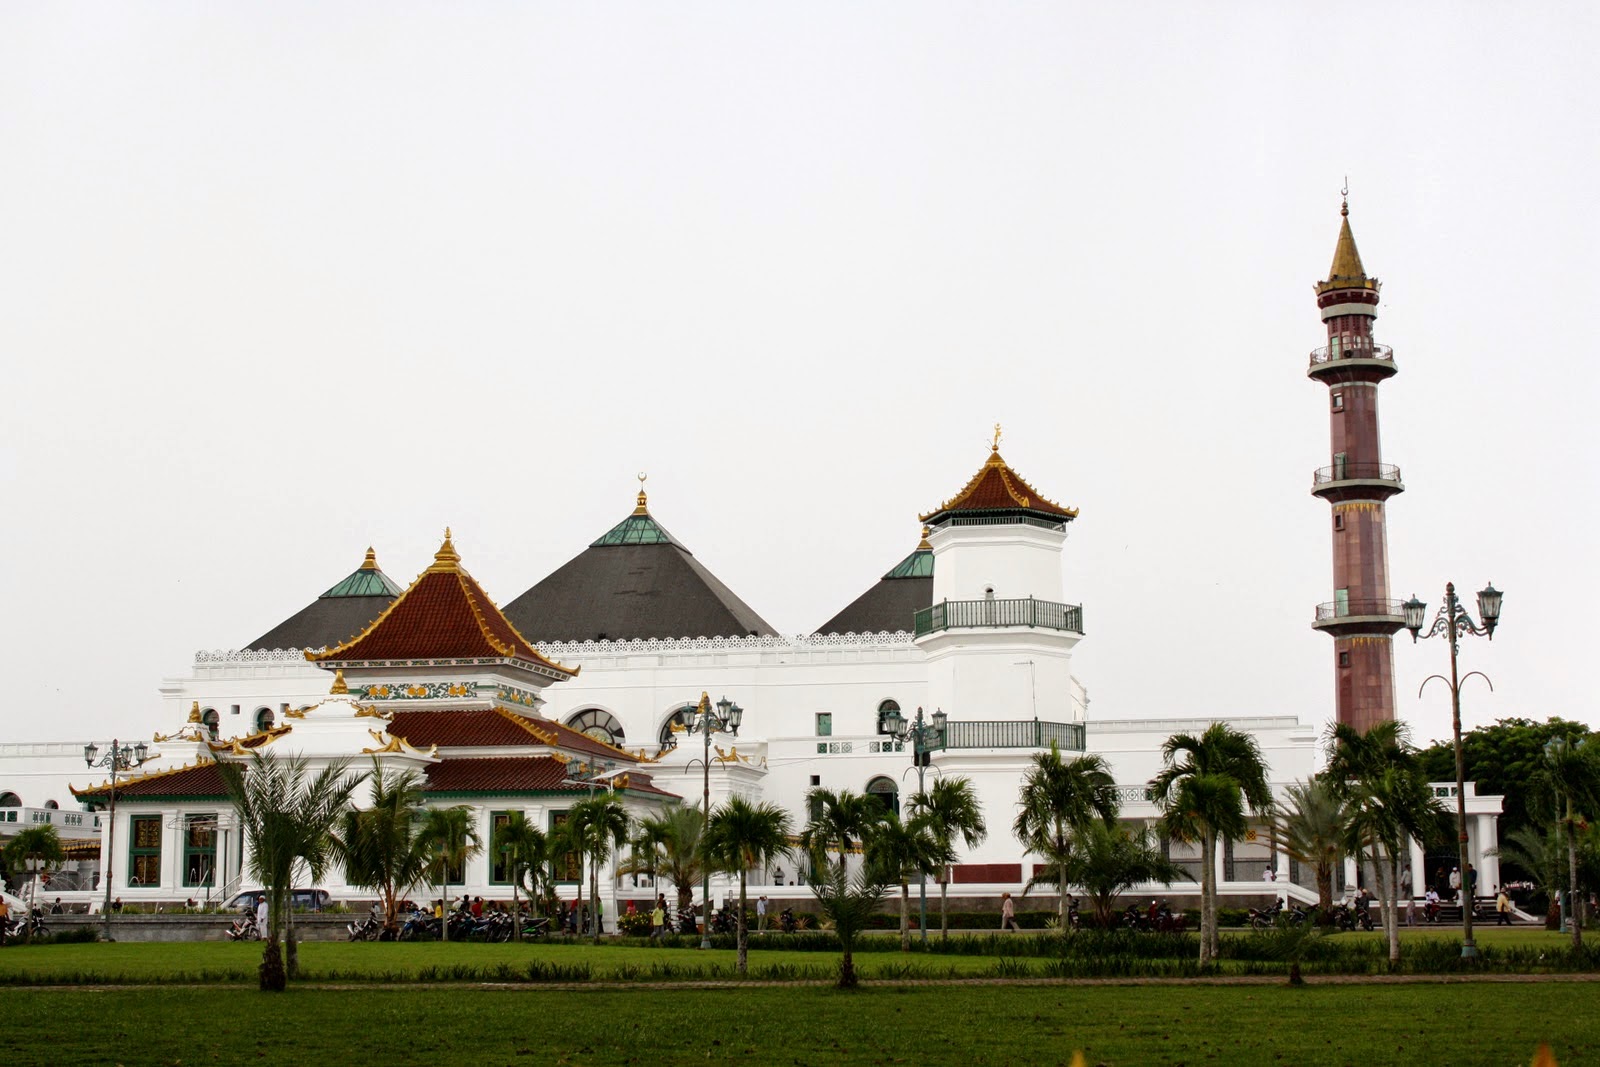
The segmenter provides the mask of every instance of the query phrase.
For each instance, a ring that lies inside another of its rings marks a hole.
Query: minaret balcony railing
[[[1086,724],[1041,721],[1036,719],[999,721],[949,721],[946,728],[945,749],[1015,748],[1042,749],[1054,744],[1064,751],[1083,752],[1086,747]]]
[[[1310,352],[1310,366],[1314,367],[1324,364],[1346,360],[1377,360],[1393,363],[1393,352],[1390,346],[1371,343],[1353,342],[1321,347]]]
[[[1313,628],[1327,631],[1337,636],[1360,633],[1394,633],[1405,625],[1404,602],[1391,599],[1348,599],[1317,605]]]
[[[1401,474],[1399,466],[1387,464],[1358,462],[1345,462],[1328,467],[1320,468],[1314,473],[1314,487],[1322,486],[1344,481],[1380,481],[1401,484]]]
[[[1082,606],[1035,599],[986,599],[979,600],[943,601],[917,612],[914,618],[914,635],[919,636],[948,629],[973,628],[1034,627],[1083,634]]]

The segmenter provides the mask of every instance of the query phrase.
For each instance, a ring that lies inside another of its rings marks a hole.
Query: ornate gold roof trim
[[[121,789],[136,783],[168,777],[189,770],[217,762],[213,760],[197,759],[191,762],[186,762],[182,765],[130,776],[119,776],[118,788]],[[75,796],[82,796],[108,792],[110,788],[110,783],[108,779],[97,786],[90,786],[80,790],[69,785],[69,790]]]

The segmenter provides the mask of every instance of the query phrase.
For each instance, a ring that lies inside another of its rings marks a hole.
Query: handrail
[[[1081,723],[1065,723],[1034,720],[964,720],[947,722],[944,746],[948,749],[992,748],[1047,748],[1053,743],[1065,751],[1082,752],[1086,747],[1086,726]]]
[[[952,628],[1009,627],[1031,627],[1083,633],[1081,605],[1072,605],[1030,598],[1020,599],[947,600],[918,611],[914,618],[914,632],[917,636]]]
[[[1354,343],[1326,346],[1312,350],[1310,354],[1310,365],[1315,366],[1341,360],[1362,359],[1393,361],[1393,352],[1391,346],[1369,343]]]
[[[1315,621],[1320,622],[1349,617],[1403,617],[1405,613],[1403,601],[1388,599],[1362,599],[1319,604],[1316,608]]]
[[[1396,465],[1366,462],[1345,462],[1317,469],[1314,474],[1314,485],[1322,485],[1334,482],[1349,480],[1378,480],[1392,482],[1398,484],[1401,480],[1400,468]]]

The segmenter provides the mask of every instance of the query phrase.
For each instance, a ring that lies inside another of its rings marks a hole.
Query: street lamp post
[[[700,761],[703,768],[703,819],[701,845],[703,854],[706,847],[709,828],[709,754],[711,733],[726,731],[736,735],[742,721],[743,709],[723,696],[712,709],[707,692],[703,692],[697,707],[682,712],[686,730],[691,735],[698,730],[703,736],[703,755]],[[709,857],[702,856],[702,949],[710,949]],[[685,769],[693,766],[692,759]]]
[[[925,792],[925,774],[931,752],[946,748],[947,730],[947,714],[938,708],[931,717],[931,724],[925,724],[923,708],[918,706],[913,722],[908,723],[898,708],[885,712],[883,726],[900,743],[910,741],[913,747],[914,767],[917,773],[919,794]],[[922,941],[927,941],[927,917],[926,878],[924,873],[919,880],[919,927]]]
[[[1461,954],[1462,958],[1476,958],[1478,954],[1473,932],[1473,907],[1476,890],[1475,884],[1468,888],[1469,847],[1465,807],[1464,761],[1461,737],[1460,689],[1462,682],[1475,675],[1481,678],[1493,689],[1492,681],[1480,671],[1472,671],[1463,677],[1458,674],[1459,641],[1463,635],[1485,636],[1491,639],[1499,620],[1503,593],[1489,584],[1477,596],[1482,626],[1476,625],[1459,602],[1453,581],[1446,585],[1445,599],[1427,632],[1422,634],[1427,606],[1414,595],[1404,606],[1406,625],[1415,643],[1420,636],[1429,638],[1440,636],[1448,638],[1450,676],[1432,675],[1425,679],[1419,689],[1419,698],[1428,683],[1437,678],[1449,686],[1452,705],[1453,748],[1455,760],[1459,865],[1464,889],[1462,897],[1464,934]]]
[[[91,742],[84,747],[84,757],[88,768],[105,767],[109,771],[107,843],[101,866],[105,893],[103,906],[104,940],[111,941],[112,864],[115,836],[115,794],[117,774],[141,765],[150,758],[148,747],[143,741],[131,746],[123,746],[114,738],[109,750],[104,756],[99,756],[99,747]]]

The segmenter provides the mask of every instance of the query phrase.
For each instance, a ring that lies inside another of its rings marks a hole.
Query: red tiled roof
[[[396,712],[388,729],[391,735],[403,738],[414,747],[424,749],[434,745],[446,748],[522,746],[545,747],[632,763],[638,762],[636,756],[558,723],[533,719],[505,709],[465,709],[453,710]]]
[[[117,785],[117,799],[137,799],[143,797],[220,797],[228,795],[216,763],[205,763],[199,765],[155,772],[137,777],[119,781]],[[98,800],[108,793],[107,782],[82,790],[72,789],[73,794],[80,799]]]
[[[448,536],[435,558],[435,562],[360,634],[327,651],[306,653],[313,662],[333,663],[368,661],[517,658],[569,677],[578,672],[547,659],[517,632],[478,584],[462,567]]]
[[[1077,510],[1063,507],[1046,499],[1005,463],[996,448],[983,466],[955,497],[919,518],[925,522],[950,512],[985,512],[1023,510],[1070,519],[1077,517]]]
[[[582,797],[590,790],[587,783],[569,781],[566,776],[566,764],[552,757],[502,756],[474,758],[450,758],[429,767],[424,791],[430,793],[490,793],[569,792]],[[616,777],[616,787],[626,792],[673,798],[677,796],[654,785],[649,775],[630,770]]]

